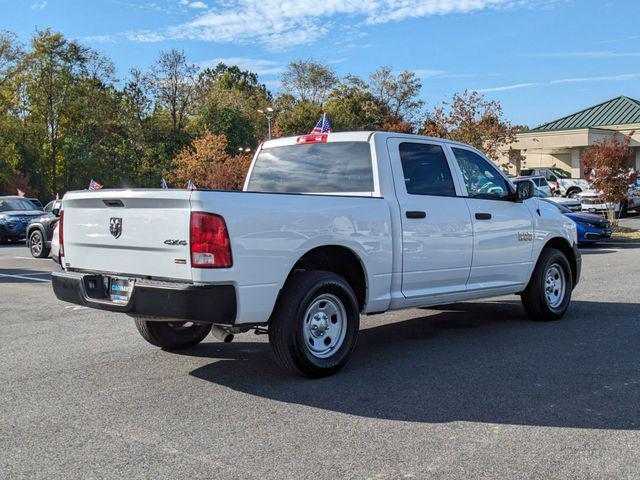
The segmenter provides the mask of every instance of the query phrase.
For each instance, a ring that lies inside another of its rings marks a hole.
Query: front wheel
[[[565,255],[559,250],[552,248],[547,248],[542,251],[529,283],[521,297],[524,308],[529,317],[536,320],[549,321],[561,319],[570,304],[573,281],[570,265]]]
[[[285,286],[277,304],[269,326],[269,340],[277,363],[286,370],[309,377],[323,377],[339,371],[347,362],[355,348],[359,327],[359,309],[357,299],[351,287],[342,277],[331,272],[317,271],[305,271],[292,276]]]
[[[48,257],[50,252],[50,248],[46,246],[45,238],[40,230],[36,229],[29,236],[29,247],[31,255],[36,258],[43,258]]]
[[[173,322],[148,320],[146,317],[136,317],[134,320],[137,328],[142,337],[148,342],[153,345],[168,350],[176,350],[190,348],[200,343],[208,334],[211,330],[211,324],[196,324],[192,322],[182,321],[171,321]]]

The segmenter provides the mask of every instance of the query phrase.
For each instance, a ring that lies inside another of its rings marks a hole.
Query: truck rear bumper
[[[52,275],[52,284],[55,295],[60,300],[92,308],[134,315],[144,315],[165,318],[216,324],[230,325],[235,323],[237,309],[235,288],[231,285],[209,285],[201,286],[188,284],[136,281],[128,303],[123,303],[111,301],[104,286],[103,275],[63,271],[54,271]]]

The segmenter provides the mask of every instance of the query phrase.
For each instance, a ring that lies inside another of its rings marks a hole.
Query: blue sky
[[[640,31],[637,26],[640,4],[637,0],[354,0],[221,0],[0,0],[0,28],[16,32],[25,42],[36,28],[50,27],[99,50],[114,60],[121,79],[132,66],[146,68],[163,49],[184,49],[191,61],[204,66],[222,60],[256,71],[272,91],[277,91],[282,68],[290,59],[311,57],[331,63],[339,74],[352,73],[363,76],[382,65],[392,65],[395,70],[412,69],[423,79],[423,95],[429,109],[459,90],[474,89],[502,102],[507,119],[532,126],[622,94],[640,99]]]

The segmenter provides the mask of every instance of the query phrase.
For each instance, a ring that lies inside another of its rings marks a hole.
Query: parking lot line
[[[12,278],[26,280],[37,282],[45,282],[49,283],[51,279],[45,279],[35,278],[31,276],[26,276],[29,275],[35,275],[33,274],[0,274],[0,278],[6,277],[7,278]]]

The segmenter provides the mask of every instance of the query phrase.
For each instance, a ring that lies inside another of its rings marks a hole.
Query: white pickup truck
[[[531,319],[556,320],[565,313],[580,275],[581,258],[576,246],[576,225],[551,205],[532,197],[533,183],[523,181],[516,187],[480,152],[464,144],[419,136],[377,132],[355,132],[310,135],[266,141],[257,151],[242,192],[145,189],[70,192],[64,197],[59,232],[61,271],[53,273],[53,288],[59,300],[131,315],[142,336],[153,345],[167,349],[189,348],[202,341],[211,330],[220,339],[229,340],[233,334],[248,331],[267,332],[277,362],[286,369],[311,377],[329,375],[345,365],[356,345],[360,315],[519,293]]]

